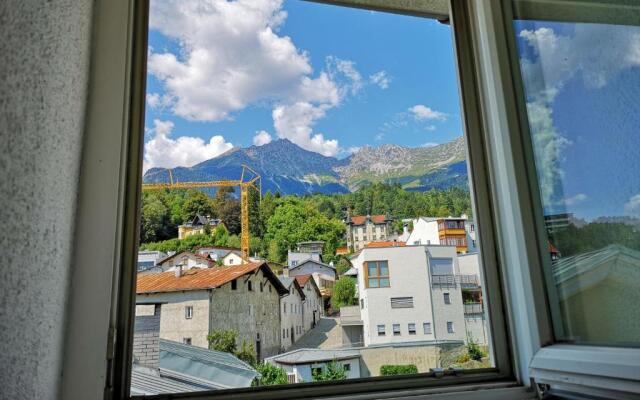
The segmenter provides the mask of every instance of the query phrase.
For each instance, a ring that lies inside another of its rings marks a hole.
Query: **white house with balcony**
[[[352,263],[358,271],[357,277],[360,313],[362,324],[362,339],[365,346],[426,341],[466,341],[465,321],[462,288],[469,279],[460,274],[455,246],[434,246],[414,245],[364,248],[352,258]]]

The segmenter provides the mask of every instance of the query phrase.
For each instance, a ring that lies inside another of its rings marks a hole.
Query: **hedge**
[[[417,365],[412,364],[406,365],[382,365],[380,368],[380,375],[383,376],[395,375],[414,374],[418,373]]]

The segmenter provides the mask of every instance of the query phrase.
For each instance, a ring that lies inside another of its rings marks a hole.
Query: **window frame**
[[[193,317],[193,307],[192,305],[188,305],[186,306],[185,307],[185,319],[192,319]]]
[[[129,399],[130,362],[135,294],[134,284],[137,246],[143,139],[148,7],[148,1],[113,2],[97,0],[95,19],[100,22],[119,22],[97,24],[93,48],[98,60],[109,59],[108,55],[115,52],[121,65],[94,63],[96,70],[92,72],[92,82],[102,83],[91,90],[91,96],[101,100],[89,104],[87,137],[83,154],[83,177],[83,183],[101,175],[100,168],[113,179],[114,185],[101,184],[105,189],[96,191],[96,184],[86,183],[81,189],[78,215],[89,222],[91,215],[101,215],[105,202],[115,210],[115,217],[105,230],[111,241],[97,242],[104,248],[106,243],[112,243],[113,254],[105,259],[110,275],[106,280],[112,284],[97,302],[100,309],[96,316],[89,314],[91,304],[75,307],[83,299],[90,298],[89,286],[74,290],[71,317],[71,327],[67,342],[74,343],[87,321],[105,317],[109,323],[97,323],[94,329],[99,346],[91,348],[105,349],[107,364],[101,356],[93,364],[106,375],[105,392],[115,399]],[[452,16],[434,9],[448,2],[444,0],[429,2],[391,2],[383,0],[351,0],[337,1],[325,0],[324,3],[436,18],[453,24],[454,50],[457,56],[457,69],[463,106],[471,185],[474,189],[474,214],[482,228],[482,262],[486,287],[491,291],[486,300],[491,314],[489,329],[492,333],[492,347],[496,368],[479,371],[465,371],[462,376],[437,378],[435,373],[401,377],[350,380],[347,385],[332,383],[260,390],[262,398],[289,398],[312,394],[317,397],[341,394],[371,394],[373,381],[377,390],[389,392],[389,396],[425,394],[436,392],[465,390],[464,383],[474,383],[473,388],[501,388],[505,398],[530,395],[520,386],[512,368],[508,337],[503,311],[505,306],[502,296],[501,276],[498,269],[498,236],[493,227],[494,207],[484,207],[492,204],[488,182],[483,143],[487,135],[482,128],[469,135],[469,124],[479,127],[480,111],[469,112],[469,94],[476,90],[468,90],[469,60],[460,62],[472,48],[460,39],[466,35],[468,19],[462,0],[452,0]],[[63,389],[65,393],[81,393],[86,387],[72,388],[71,377],[83,376],[80,365],[87,357],[70,348],[65,355],[65,367],[74,372],[65,375]],[[256,391],[229,390],[222,393],[205,392],[171,395],[172,398],[253,397]],[[91,254],[92,259],[105,252],[93,251],[98,247],[88,245],[96,236],[77,234],[76,247],[82,249],[76,259],[84,260]],[[97,279],[91,275],[106,264],[95,263],[96,268],[88,269],[73,277],[74,282],[91,282]],[[100,155],[105,152],[117,153],[116,162],[105,168]],[[118,131],[123,134],[105,149],[100,137],[108,137]],[[81,222],[80,232],[92,232],[93,227]],[[103,203],[89,204],[100,194],[105,195]],[[101,119],[117,121],[100,128]],[[115,87],[108,87],[112,82],[121,80]],[[74,317],[86,317],[78,323]],[[105,92],[111,96],[99,96]],[[106,101],[110,107],[102,107]]]
[[[368,260],[364,262],[364,283],[366,289],[376,289],[389,288],[391,287],[390,280],[390,271],[389,264],[388,260]],[[376,263],[376,267],[377,275],[372,277],[369,273],[369,263]],[[386,263],[387,275],[381,275],[381,270],[380,263]],[[371,279],[376,279],[378,283],[378,286],[370,286],[369,281]],[[381,281],[385,279],[389,282],[387,286],[381,286]]]

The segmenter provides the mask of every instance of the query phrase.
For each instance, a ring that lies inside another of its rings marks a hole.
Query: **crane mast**
[[[240,193],[241,213],[240,217],[241,227],[241,251],[243,260],[248,261],[249,257],[250,232],[249,209],[249,189],[253,188],[257,190],[261,199],[261,177],[256,171],[245,165],[242,165],[242,172],[239,180],[226,180],[193,182],[174,182],[172,172],[169,168],[169,182],[165,183],[146,183],[142,184],[142,190],[183,189],[192,189],[218,187],[240,187]]]

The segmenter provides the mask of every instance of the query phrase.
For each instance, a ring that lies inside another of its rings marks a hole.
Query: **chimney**
[[[180,278],[182,275],[183,265],[184,264],[180,263],[175,266],[175,276],[176,278]]]
[[[155,369],[159,369],[159,336],[161,308],[161,304],[147,304],[143,305],[136,305],[136,310],[134,326],[133,353],[133,363],[142,366]]]
[[[403,235],[407,235],[407,236],[409,235],[408,226],[406,223],[404,226],[403,224]]]

